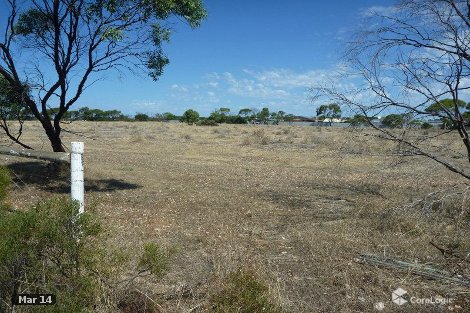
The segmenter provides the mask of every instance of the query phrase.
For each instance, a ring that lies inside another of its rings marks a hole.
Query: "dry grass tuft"
[[[253,130],[250,135],[243,138],[242,141],[242,145],[245,146],[253,144],[260,145],[267,145],[271,143],[272,141],[268,135],[267,134],[264,128],[258,128],[254,130]]]

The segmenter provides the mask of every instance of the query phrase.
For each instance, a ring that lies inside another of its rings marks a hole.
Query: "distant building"
[[[325,126],[346,127],[350,125],[344,121],[346,120],[339,118],[335,118],[331,119],[327,118],[322,120],[317,118],[313,118],[301,116],[295,116],[289,121],[287,121],[279,122],[279,125],[305,126]]]
[[[324,123],[342,123],[346,120],[339,118],[326,118],[321,121]]]
[[[313,126],[327,126],[344,127],[349,126],[349,124],[344,122],[346,121],[345,120],[340,118],[326,118],[322,119],[316,118],[314,124],[313,122]]]

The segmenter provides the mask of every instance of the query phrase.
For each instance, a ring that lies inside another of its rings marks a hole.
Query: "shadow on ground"
[[[59,164],[43,162],[23,162],[13,163],[6,165],[10,170],[14,183],[19,186],[30,186],[32,185],[43,190],[52,191],[58,193],[70,193],[70,172],[68,164]],[[85,190],[89,192],[110,192],[120,190],[129,190],[141,188],[143,186],[117,179],[87,179],[85,176]]]

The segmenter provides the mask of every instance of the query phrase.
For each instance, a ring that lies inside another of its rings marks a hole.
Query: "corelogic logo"
[[[392,292],[392,302],[400,306],[405,304],[409,302],[410,304],[431,305],[446,305],[450,304],[455,300],[452,298],[446,298],[439,296],[433,296],[429,298],[420,298],[413,296],[407,296],[407,291],[401,288],[398,288]]]
[[[392,292],[392,302],[394,302],[396,304],[401,306],[402,305],[407,303],[408,302],[404,297],[407,293],[408,292],[401,288],[398,288]]]

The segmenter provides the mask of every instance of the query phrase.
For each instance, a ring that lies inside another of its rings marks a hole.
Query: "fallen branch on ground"
[[[453,275],[448,272],[440,270],[421,264],[414,263],[410,263],[385,257],[378,256],[367,254],[360,254],[359,261],[365,263],[382,267],[392,268],[396,268],[402,270],[408,271],[414,274],[432,279],[435,279],[449,282],[454,283],[468,287],[470,287],[470,278],[460,275]]]

